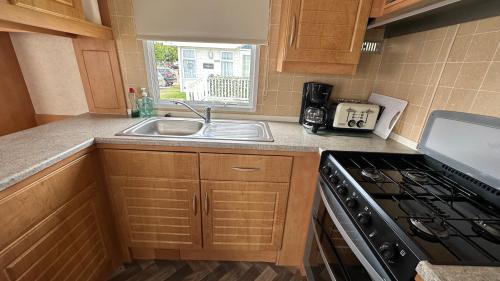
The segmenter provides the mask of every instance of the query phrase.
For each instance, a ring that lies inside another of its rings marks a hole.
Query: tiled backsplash
[[[500,117],[500,53],[499,49],[500,35],[500,17],[490,18],[398,37],[386,39],[380,67],[376,77],[373,90],[382,94],[404,99],[409,101],[409,106],[395,129],[395,133],[414,141],[418,142],[428,116],[433,110],[440,109],[473,113]]]
[[[413,141],[418,141],[428,115],[432,110],[443,109],[477,113],[500,117],[500,53],[498,49],[500,38],[500,17],[491,18],[388,39],[385,40],[382,54],[362,55],[357,75],[351,76],[329,75],[314,75],[295,73],[276,73],[276,62],[281,0],[273,0],[270,28],[270,45],[261,47],[258,102],[257,111],[252,114],[278,116],[298,116],[299,112],[303,83],[309,81],[325,82],[335,85],[334,97],[366,99],[372,91],[410,101],[409,105],[395,129],[395,133]],[[136,39],[131,0],[108,0],[111,11],[113,31],[117,42],[121,66],[126,87],[147,87],[147,83],[142,42]]]

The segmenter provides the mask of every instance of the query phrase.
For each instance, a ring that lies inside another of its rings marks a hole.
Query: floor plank
[[[300,276],[299,272],[293,268],[281,267],[268,263],[234,262],[200,261],[138,261],[130,264],[126,264],[124,269],[121,272],[117,272],[109,281],[287,281],[291,280],[298,281],[306,281],[305,277]]]

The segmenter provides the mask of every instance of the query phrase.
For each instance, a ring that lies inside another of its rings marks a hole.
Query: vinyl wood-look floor
[[[199,261],[140,261],[130,264],[126,264],[122,269],[109,279],[109,281],[210,281],[306,281],[306,278],[301,276],[297,270],[284,267],[280,267],[273,264],[267,263],[236,262]]]

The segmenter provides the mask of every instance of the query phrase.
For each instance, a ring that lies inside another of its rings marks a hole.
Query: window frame
[[[203,102],[195,101],[184,101],[188,104],[196,108],[209,106],[213,108],[220,109],[227,111],[246,112],[255,112],[257,107],[258,86],[259,74],[260,46],[258,45],[251,45],[251,64],[250,79],[254,78],[250,84],[250,92],[251,96],[249,105],[228,103],[220,103],[204,101]],[[164,100],[160,100],[160,87],[159,87],[156,75],[157,71],[153,44],[154,40],[144,40],[143,42],[145,62],[146,64],[146,71],[148,82],[149,93],[151,93],[155,103],[155,107],[158,109],[177,109],[180,107],[172,102],[174,101]]]

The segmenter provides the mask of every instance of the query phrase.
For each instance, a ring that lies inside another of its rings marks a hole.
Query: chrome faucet
[[[182,105],[190,110],[197,115],[203,119],[204,119],[205,123],[210,123],[211,121],[211,107],[206,107],[205,109],[205,113],[204,115],[199,112],[185,102],[179,101],[174,100],[173,103],[178,105]]]

